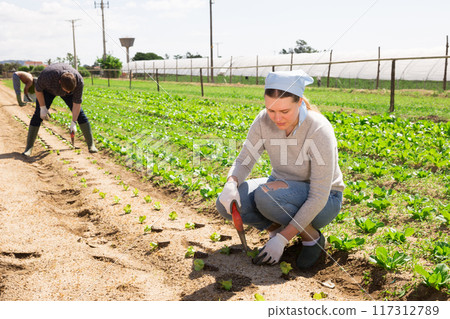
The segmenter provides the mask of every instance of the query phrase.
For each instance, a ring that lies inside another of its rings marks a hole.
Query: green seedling
[[[82,183],[82,186],[83,188],[87,188],[87,184],[86,183]]]
[[[407,237],[409,237],[413,235],[415,231],[413,228],[408,228],[403,232],[398,231],[395,229],[391,228],[385,233],[384,238],[389,242],[393,242],[399,244],[403,243],[405,242]]]
[[[336,221],[336,222],[340,223],[344,221],[344,219],[348,217],[349,216],[349,212],[347,210],[346,212],[342,212],[337,215],[335,219]]]
[[[106,175],[110,175],[112,173],[108,171],[105,171],[104,174]]]
[[[343,237],[339,237],[332,235],[328,237],[328,242],[336,249],[343,251],[349,251],[352,249],[362,245],[366,242],[364,238],[360,238],[348,239],[348,234],[346,233],[342,233]]]
[[[178,216],[178,215],[175,211],[171,211],[173,212],[169,213],[169,218],[172,220],[176,220]]]
[[[432,246],[431,249],[430,249],[433,255],[433,258],[437,260],[446,261],[450,259],[450,244],[449,244],[446,242],[438,242]]]
[[[188,258],[193,257],[196,251],[195,250],[193,247],[194,246],[188,246],[187,251],[185,254],[185,258]]]
[[[152,199],[150,195],[148,195],[144,197],[144,201],[147,203],[151,203]]]
[[[161,210],[161,204],[158,200],[156,203],[155,201],[153,208],[158,211]]]
[[[154,251],[155,250],[159,247],[158,243],[152,242],[149,243],[150,247],[150,250]]]
[[[74,168],[70,167],[68,167],[69,172],[70,171],[74,171]]]
[[[99,189],[95,188],[93,189],[93,193],[98,193],[99,191]]]
[[[81,178],[80,181],[82,183],[86,183],[86,179],[85,178]]]
[[[142,224],[143,224],[143,223],[146,219],[146,218],[145,214],[144,216],[139,216],[138,220],[139,218],[139,223]]]
[[[135,188],[134,187],[133,193],[135,197],[137,197],[139,193],[139,190]]]
[[[79,155],[81,154],[81,150],[77,150],[79,149],[75,150],[75,152],[78,156]]]
[[[68,164],[71,162],[69,160],[65,160],[64,159],[63,164]]]
[[[78,176],[77,173],[74,173],[73,176],[76,177]]]
[[[232,279],[231,279],[227,281],[223,280],[220,283],[222,288],[228,291],[231,290],[232,286]]]
[[[415,271],[422,276],[425,284],[437,290],[440,290],[440,288],[447,286],[448,288],[450,281],[449,267],[445,264],[441,263],[434,268],[432,272],[426,271],[422,266],[418,265],[414,266]]]
[[[447,210],[441,210],[441,215],[437,216],[436,218],[444,223],[448,225],[450,224],[450,212]]]
[[[125,213],[126,214],[130,214],[131,212],[131,205],[129,204],[127,204],[123,209]]]
[[[119,203],[121,199],[116,195],[114,197],[114,204],[118,204]]]
[[[115,178],[117,180],[121,180],[121,176],[120,175],[116,175]]]
[[[368,233],[372,233],[372,234],[376,232],[378,228],[383,227],[385,223],[374,221],[368,218],[364,218],[358,217],[359,218],[355,218],[355,222],[356,226],[360,228],[363,232]]]
[[[200,271],[204,268],[204,264],[205,265],[203,260],[201,259],[195,259],[194,262],[194,268],[196,271]]]
[[[216,233],[215,231],[210,237],[211,241],[216,242],[220,241],[221,239],[221,235]]]
[[[397,251],[393,252],[389,252],[386,248],[382,247],[378,247],[375,252],[376,254],[370,256],[369,260],[374,263],[388,270],[395,270],[398,266],[403,265],[412,258],[404,253],[401,253]]]
[[[257,293],[254,295],[255,301],[266,301],[262,295]]]
[[[104,192],[99,192],[99,196],[103,199],[106,197],[106,193]]]
[[[93,164],[97,164],[97,160],[92,160],[91,163]]]
[[[230,246],[229,248],[226,244],[225,246],[221,248],[220,252],[221,254],[230,255],[231,251]]]
[[[60,150],[56,150],[56,153],[59,157],[60,153]]]
[[[152,231],[152,227],[148,225],[146,225],[145,229],[144,227],[144,232],[151,232]]]
[[[185,228],[188,229],[195,229],[195,223],[189,222],[185,224]]]
[[[367,206],[370,207],[374,208],[377,212],[379,212],[383,210],[392,205],[390,201],[388,199],[384,198],[382,199],[376,199],[367,202]]]
[[[258,256],[259,252],[260,251],[256,248],[252,250],[248,250],[247,252],[247,256],[251,257],[252,258],[256,258],[254,257]]]
[[[293,269],[290,263],[288,263],[284,261],[280,263],[280,268],[282,272],[284,275],[288,275],[291,270]]]
[[[326,293],[322,292],[318,293],[314,293],[312,297],[314,298],[312,299],[319,300],[323,299],[329,296]]]
[[[412,215],[413,218],[422,221],[429,217],[434,210],[434,208],[430,206],[419,209],[413,209],[409,208],[408,210]]]
[[[124,190],[127,191],[129,189],[129,185],[125,184],[124,182],[122,185]]]

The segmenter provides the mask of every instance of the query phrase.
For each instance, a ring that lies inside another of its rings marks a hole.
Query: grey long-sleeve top
[[[345,187],[342,174],[338,162],[338,156],[337,143],[332,125],[322,114],[312,111],[308,111],[306,118],[301,124],[290,136],[286,136],[285,131],[278,128],[264,109],[257,116],[251,126],[241,152],[230,169],[228,175],[237,177],[239,185],[246,179],[264,150],[268,153],[272,167],[272,176],[276,179],[306,182],[310,184],[310,188],[307,200],[298,211],[290,223],[300,231],[311,223],[326,204],[331,190],[343,191]]]

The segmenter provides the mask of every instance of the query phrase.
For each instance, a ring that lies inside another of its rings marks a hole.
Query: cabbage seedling
[[[99,195],[103,200],[106,196],[106,193],[104,192],[100,192]]]
[[[139,223],[142,224],[144,224],[142,223],[146,220],[146,216],[145,215],[143,216],[139,216]]]
[[[215,231],[210,237],[210,238],[213,242],[217,242],[220,241],[221,237],[221,235],[216,233]]]
[[[185,224],[185,228],[188,229],[195,229],[195,223],[189,222]]]
[[[158,243],[153,242],[149,242],[151,243],[149,244],[152,251],[157,249],[158,247]]]
[[[193,257],[195,253],[195,248],[194,250],[193,246],[189,246],[186,253],[185,254],[185,258]]]
[[[232,286],[232,279],[228,280],[229,281],[222,280],[220,283],[223,289],[227,290],[227,291],[231,290]]]
[[[255,301],[266,301],[262,295],[257,293],[253,296],[255,297]]]
[[[259,251],[256,247],[255,249],[247,251],[247,256],[250,256],[248,257],[255,258],[259,253]]]
[[[121,199],[116,195],[114,197],[114,203],[117,204],[119,203]]]
[[[169,214],[169,218],[172,220],[176,220],[176,219],[178,216],[178,214],[174,211],[173,211]]]
[[[124,190],[127,191],[129,189],[129,185],[125,184],[124,182],[122,185]]]
[[[150,203],[152,200],[151,196],[149,195],[148,195],[144,197],[144,199],[146,203]]]
[[[93,193],[98,193],[99,191],[99,189],[95,188],[94,187]]]
[[[139,190],[135,188],[133,191],[134,196],[137,197],[139,193]]]
[[[152,227],[148,225],[146,225],[145,229],[144,227],[144,232],[151,232],[152,231]]]
[[[155,210],[159,211],[160,209],[161,211],[161,204],[158,200],[157,202],[155,202],[154,206],[153,206]]]
[[[123,209],[125,213],[126,214],[130,214],[131,212],[131,205],[129,204],[127,204]]]
[[[221,254],[230,255],[231,251],[230,246],[229,248],[226,244],[225,246],[221,248],[220,252]]]
[[[284,275],[288,275],[289,273],[293,268],[292,269],[291,264],[284,261],[280,263],[280,268],[281,270]]]
[[[204,267],[204,261],[201,259],[195,259],[194,262],[194,269],[197,271],[201,271]]]

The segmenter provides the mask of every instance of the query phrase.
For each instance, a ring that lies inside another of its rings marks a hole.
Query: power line
[[[73,19],[71,20],[67,20],[65,21],[71,22],[72,26],[73,36],[73,41],[74,59],[74,66],[73,66],[77,71],[78,67],[77,58],[76,52],[75,37],[75,22],[81,19]]]

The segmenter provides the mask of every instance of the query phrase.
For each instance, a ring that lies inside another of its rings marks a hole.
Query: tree
[[[311,53],[320,52],[310,46],[308,46],[306,41],[300,39],[296,41],[296,47],[294,48],[289,48],[288,50],[284,49],[281,50],[280,53],[281,54],[303,53]]]
[[[132,59],[132,61],[149,60],[163,60],[163,57],[160,56],[155,53],[151,52],[145,53],[139,52],[138,51]]]
[[[202,58],[202,56],[197,52],[196,54],[192,54],[189,52],[186,53],[186,58]]]
[[[56,63],[66,63],[72,65],[70,66],[74,66],[74,58],[73,54],[72,54],[68,52],[66,55],[66,57],[60,58],[62,57],[57,57],[56,59]],[[79,59],[77,57],[77,64],[79,68],[81,64]],[[51,59],[48,60],[48,65],[52,64],[51,63]]]
[[[104,72],[105,76],[115,78],[115,77],[119,77],[121,73],[122,63],[119,58],[114,57],[110,55],[107,55],[105,60],[102,59],[104,58],[97,58],[96,63],[98,63],[102,69],[109,69],[105,71]]]

